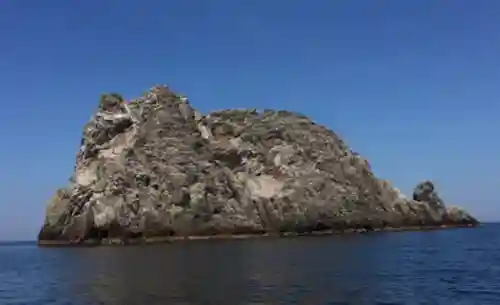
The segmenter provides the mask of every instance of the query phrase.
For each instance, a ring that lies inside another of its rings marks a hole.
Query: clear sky
[[[282,108],[301,112],[326,125],[343,137],[351,147],[369,159],[376,174],[391,181],[408,195],[419,180],[433,179],[447,203],[465,207],[482,220],[500,220],[499,196],[500,146],[500,2],[495,0],[469,1],[464,0],[346,1],[319,0],[307,1],[162,0],[132,1],[3,0],[0,4],[0,85],[2,117],[0,121],[0,239],[34,239],[43,220],[45,204],[57,187],[65,184],[72,172],[83,126],[97,105],[99,93],[116,90],[128,98],[139,95],[156,83],[168,84],[175,90],[187,95],[194,106],[204,111],[233,107]]]

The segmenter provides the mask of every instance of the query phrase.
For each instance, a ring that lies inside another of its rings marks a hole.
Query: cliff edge
[[[429,180],[418,184],[411,199],[404,196],[388,182],[375,177],[367,161],[349,149],[335,133],[299,114],[286,111],[226,110],[203,115],[191,107],[187,98],[174,94],[167,86],[156,86],[143,96],[127,103],[117,93],[102,96],[97,110],[85,127],[73,174],[67,186],[56,191],[47,206],[45,221],[38,236],[39,244],[120,243],[149,241],[190,236],[233,236],[238,235],[360,231],[386,229],[422,228],[448,226],[475,226],[479,222],[462,209],[446,207]]]

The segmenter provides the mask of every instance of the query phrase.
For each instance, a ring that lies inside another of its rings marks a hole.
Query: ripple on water
[[[0,245],[0,304],[37,304],[70,305],[103,304],[107,305],[138,304],[215,304],[219,305],[258,304],[394,304],[415,305],[419,304],[500,305],[500,241],[497,235],[500,225],[488,225],[478,229],[449,230],[425,232],[407,232],[311,238],[187,242],[143,247],[113,247],[58,249],[40,249],[33,245]]]

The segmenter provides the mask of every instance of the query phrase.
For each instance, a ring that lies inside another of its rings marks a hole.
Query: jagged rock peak
[[[476,225],[477,221],[463,210],[446,207],[435,191],[431,182],[418,185],[412,200],[405,197],[387,181],[378,179],[372,172],[367,160],[352,151],[336,133],[302,115],[284,110],[229,109],[213,112],[203,116],[191,106],[187,98],[173,92],[166,86],[154,86],[149,92],[134,100],[126,101],[118,94],[107,94],[102,96],[96,111],[85,126],[71,182],[56,192],[47,207],[46,218],[38,238],[41,243],[68,243],[145,241],[186,236],[202,236],[277,233],[309,233],[319,231],[334,231],[369,230],[395,228]]]

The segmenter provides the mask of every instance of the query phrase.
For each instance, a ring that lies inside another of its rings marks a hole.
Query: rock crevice
[[[366,160],[352,151],[335,133],[299,114],[285,111],[245,109],[219,111],[204,115],[192,108],[187,98],[175,94],[167,86],[156,86],[143,96],[127,103],[117,93],[102,96],[97,110],[85,127],[73,174],[67,186],[57,191],[47,206],[45,222],[38,236],[39,242],[55,242],[77,244],[90,240],[100,242],[115,240],[122,242],[173,236],[202,236],[273,233],[304,233],[328,230],[335,232],[392,228],[475,225],[479,222],[462,209],[446,207],[429,180],[418,184],[411,199],[407,198],[388,182],[376,178]]]

